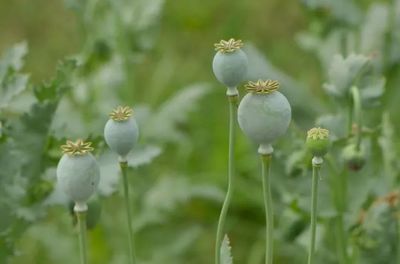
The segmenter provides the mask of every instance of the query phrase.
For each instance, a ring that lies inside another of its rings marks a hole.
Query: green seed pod
[[[318,127],[319,128],[314,128],[310,129],[307,133],[306,145],[308,149],[312,154],[314,156],[319,157],[323,157],[328,151],[330,145],[329,136],[329,130],[325,129]]]
[[[106,142],[110,148],[112,150],[122,157],[125,157],[131,150],[137,142],[139,134],[139,130],[135,119],[131,117],[133,113],[132,109],[128,107],[123,107],[119,106],[110,114],[110,118],[105,126],[104,133],[104,137]]]
[[[269,80],[265,81],[259,80],[256,82],[249,82],[246,86],[248,93],[240,102],[238,110],[238,119],[239,125],[245,135],[253,141],[261,146],[267,146],[274,142],[278,138],[286,133],[291,120],[291,108],[288,101],[284,95],[277,91],[280,84],[276,81]]]
[[[217,79],[226,86],[230,89],[233,89],[246,77],[248,65],[248,60],[246,54],[240,49],[243,45],[242,40],[234,40],[233,38],[228,41],[221,40],[220,42],[215,45],[217,52],[214,57],[212,67],[213,65],[213,71]]]
[[[57,167],[57,178],[62,189],[66,193],[68,197],[76,203],[80,203],[85,204],[86,202],[95,191],[98,185],[100,177],[100,170],[97,162],[91,153],[90,153],[93,149],[90,142],[85,143],[81,140],[77,140],[76,142],[69,141],[64,145],[62,147],[64,154],[60,160]]]
[[[343,159],[346,164],[350,170],[357,171],[359,170],[365,165],[366,161],[366,155],[365,151],[361,148],[357,150],[356,144],[350,144],[343,149],[342,154]]]

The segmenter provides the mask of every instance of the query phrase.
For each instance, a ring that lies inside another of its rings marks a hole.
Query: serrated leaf
[[[360,40],[360,48],[361,52],[366,54],[375,53],[382,58],[383,54],[382,53],[384,48],[385,42],[385,36],[387,32],[389,11],[387,5],[382,3],[375,3],[369,8],[364,22],[362,25]]]
[[[355,82],[359,78],[362,71],[368,64],[369,58],[363,55],[355,54],[350,54],[348,57],[344,58],[339,53],[333,57],[331,65],[329,70],[328,75],[329,82],[323,86],[326,91],[331,95],[335,97],[342,98],[347,96],[350,88]]]
[[[120,169],[118,163],[117,155],[109,151],[105,151],[99,158],[99,163],[101,171],[102,177],[101,177],[98,189],[100,194],[107,196],[115,192],[118,187],[120,176]],[[129,166],[138,167],[150,163],[163,152],[160,147],[153,145],[147,145],[133,149],[127,158]]]
[[[41,85],[34,87],[34,92],[35,96],[40,102],[49,101],[58,101],[65,92],[71,87],[69,82],[72,77],[72,72],[76,69],[77,65],[75,60],[66,60],[59,63],[57,67],[56,76],[51,82],[46,82]]]
[[[329,13],[328,15],[332,16],[335,21],[349,25],[357,25],[360,21],[362,17],[361,11],[358,7],[353,1],[347,0],[337,0],[333,1],[329,0],[303,0],[302,2],[309,8],[313,10],[318,10]]]
[[[200,99],[204,97],[210,90],[210,86],[206,84],[195,84],[181,90],[171,98],[161,105],[146,123],[143,129],[143,134],[150,138],[157,140],[178,142],[185,137],[181,130],[178,128],[180,124],[184,123],[188,118],[189,113],[195,109]]]
[[[0,108],[8,107],[8,105],[14,97],[22,93],[27,87],[28,79],[28,75],[19,73],[24,63],[24,58],[27,52],[27,46],[25,42],[16,45],[12,48],[7,51],[2,57],[0,61]]]
[[[26,42],[22,42],[15,45],[4,53],[0,59],[0,81],[3,80],[5,75],[9,72],[16,72],[22,69],[22,68],[24,64],[24,58],[26,55],[28,51],[27,43]]]
[[[327,129],[330,131],[330,135],[332,139],[332,140],[336,140],[342,138],[346,136],[346,126],[343,124],[346,124],[346,118],[341,113],[334,115],[323,115],[319,117],[316,121],[316,125]]]
[[[147,192],[144,198],[144,203],[145,207],[153,211],[166,212],[171,212],[181,205],[196,197],[197,198],[208,199],[218,201],[222,201],[224,196],[222,192],[214,186],[205,184],[191,184],[188,179],[183,177],[163,177]],[[170,191],[174,189],[174,193]]]
[[[221,245],[220,252],[221,258],[220,260],[221,264],[232,264],[233,262],[233,260],[231,250],[230,241],[227,235],[225,235]]]
[[[362,103],[364,107],[373,107],[379,105],[380,103],[379,99],[381,98],[385,91],[385,87],[386,81],[385,77],[377,78],[374,76],[369,77],[371,78],[366,78],[366,80],[362,81],[366,84],[360,84],[360,92]]]
[[[255,81],[259,79],[277,79],[280,83],[280,89],[287,97],[294,109],[293,113],[303,116],[321,110],[323,107],[318,100],[313,100],[312,104],[308,103],[309,99],[313,97],[307,88],[274,66],[261,52],[258,48],[251,44],[246,44],[245,49],[249,62],[248,74],[246,79],[249,80]]]

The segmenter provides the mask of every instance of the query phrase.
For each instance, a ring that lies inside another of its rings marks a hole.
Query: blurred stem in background
[[[353,104],[352,105],[354,109],[353,111],[355,124],[355,131],[352,131],[355,133],[356,139],[356,150],[360,152],[361,143],[362,123],[362,115],[361,110],[362,112],[361,105],[361,98],[359,90],[357,86],[352,86],[351,89],[352,100]]]
[[[227,212],[230,205],[234,187],[234,155],[235,147],[234,149],[236,134],[236,118],[238,99],[238,95],[228,95],[229,107],[229,136],[228,173],[228,187],[226,195],[221,211],[219,218],[216,237],[215,254],[215,263],[218,264],[220,263],[221,254],[220,249],[224,233],[224,230]]]

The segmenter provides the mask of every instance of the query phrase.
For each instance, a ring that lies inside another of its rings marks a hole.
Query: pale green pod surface
[[[364,149],[365,148],[359,148],[361,149],[357,150],[356,144],[350,144],[345,147],[342,151],[342,157],[344,161],[350,170],[357,171],[361,169],[362,169],[366,162],[366,153]]]
[[[273,143],[278,138],[286,133],[291,120],[291,108],[288,101],[284,95],[277,91],[275,91],[268,93],[248,93],[242,100],[239,105],[238,112],[238,121],[240,127],[246,136],[256,143],[261,145],[262,144],[267,145]]]
[[[328,152],[330,145],[329,135],[329,131],[328,130],[323,128],[317,127],[318,128],[313,128],[308,131],[307,134],[306,143],[307,149],[311,152],[313,156],[322,157]]]
[[[139,134],[139,130],[135,119],[131,117],[131,118],[122,121],[118,121],[111,119],[109,119],[105,126],[104,133],[104,137],[107,144],[111,150],[115,152],[119,155],[124,157],[128,154],[138,141]]]
[[[246,54],[242,50],[238,49],[234,51],[226,53],[219,51],[215,54],[213,61],[212,68],[213,66],[213,71],[217,79],[227,87],[236,87],[239,83],[243,81],[247,74],[248,62]]]
[[[66,193],[69,198],[75,202],[86,202],[95,191],[99,183],[100,177],[100,170],[97,162],[91,153],[86,153],[82,155],[72,155],[64,154],[60,160],[57,167],[57,178],[62,190]]]

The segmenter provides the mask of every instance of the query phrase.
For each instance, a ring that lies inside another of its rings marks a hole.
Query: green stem
[[[234,177],[234,147],[236,134],[235,131],[237,105],[238,99],[238,95],[232,95],[228,96],[229,102],[229,136],[228,173],[228,186],[226,195],[220,214],[218,224],[216,237],[215,254],[215,263],[218,264],[220,263],[220,249],[224,233],[224,230],[227,212],[230,205],[233,191]]]
[[[87,248],[86,229],[86,211],[78,211],[76,212],[79,229],[79,236],[80,256],[80,260],[81,264],[86,264],[88,263],[87,252]]]
[[[134,237],[132,227],[132,215],[130,202],[129,195],[129,185],[128,181],[127,174],[128,165],[126,161],[120,161],[120,166],[123,178],[123,185],[124,191],[125,205],[127,220],[129,243],[130,262],[131,264],[135,264],[137,263],[136,258],[134,244]]]
[[[337,244],[339,256],[339,263],[342,264],[346,264],[348,263],[347,250],[347,244],[345,230],[344,231],[343,215],[341,212],[337,217],[336,224],[336,228],[337,228],[336,232],[337,238]]]
[[[394,214],[395,214],[397,222],[397,250],[396,254],[397,252],[397,263],[400,263],[400,225],[399,212],[395,210]]]
[[[266,255],[265,264],[273,264],[273,216],[272,199],[270,181],[270,172],[271,160],[272,154],[267,154],[265,155],[261,154],[262,164],[262,180],[263,184],[264,202],[266,218]]]
[[[361,96],[359,90],[356,85],[351,87],[351,92],[354,110],[354,118],[357,125],[356,134],[356,149],[360,151],[361,141],[362,119],[362,115],[361,110],[362,112],[361,100]]]
[[[311,213],[311,232],[310,243],[308,260],[308,264],[310,264],[314,263],[315,246],[316,234],[316,229],[317,211],[318,191],[319,173],[321,165],[313,162],[312,185],[312,192]]]
[[[340,40],[340,49],[343,57],[346,58],[347,56],[347,49],[348,43],[347,30],[343,29],[341,33]]]

